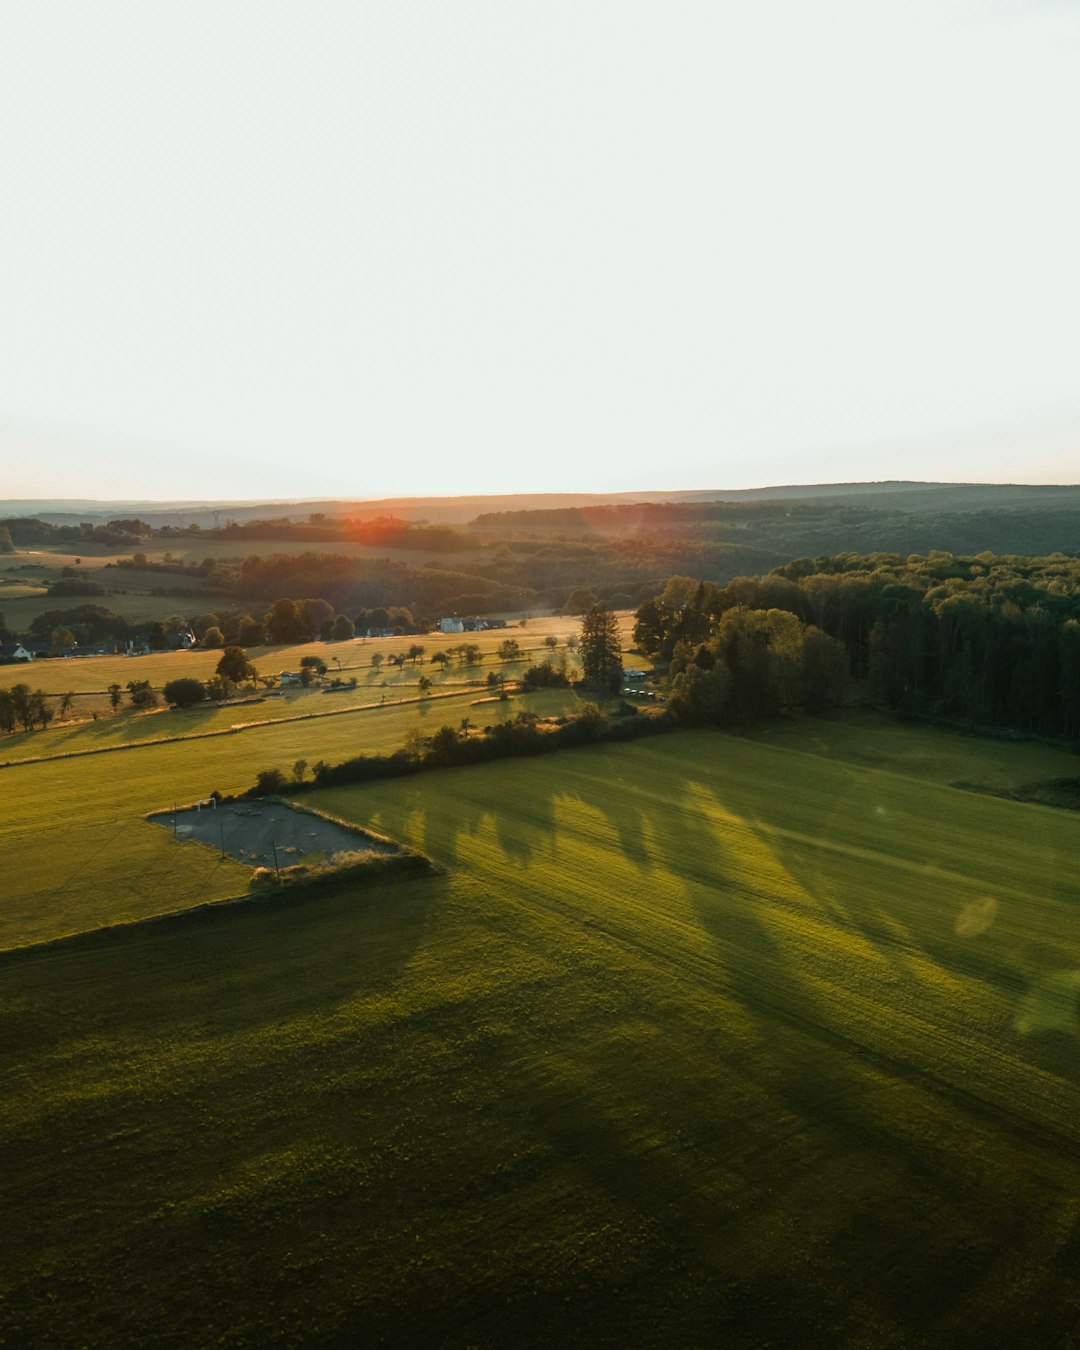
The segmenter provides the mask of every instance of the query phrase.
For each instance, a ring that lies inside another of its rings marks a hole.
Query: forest
[[[781,649],[795,637],[790,625],[775,617],[753,628],[748,617],[758,610],[790,615],[843,646],[853,677],[867,682],[872,699],[904,714],[945,716],[973,725],[1007,727],[1044,736],[1073,739],[1080,735],[1080,560],[1066,556],[1010,557],[984,553],[966,558],[934,550],[927,556],[845,554],[793,561],[760,578],[741,577],[725,585],[675,576],[636,612],[635,639],[645,652],[671,662],[676,698],[697,692],[699,718],[712,721],[760,706],[762,687],[753,674],[750,653]],[[836,701],[844,680],[834,654],[817,642],[813,690],[801,702]],[[715,670],[720,657],[736,672],[734,693],[705,686],[704,673]],[[700,713],[707,705],[720,712],[710,719]]]

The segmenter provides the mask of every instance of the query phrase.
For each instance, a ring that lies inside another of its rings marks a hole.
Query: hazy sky
[[[413,0],[182,0],[0,0],[0,496],[242,497],[701,487],[884,478],[1080,482],[1080,4],[1034,0],[705,3]]]

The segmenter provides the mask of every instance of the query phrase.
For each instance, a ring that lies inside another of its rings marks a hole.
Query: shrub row
[[[675,729],[678,723],[666,713],[640,716],[632,705],[622,705],[618,716],[606,717],[594,706],[560,724],[540,723],[533,713],[521,712],[514,718],[491,727],[479,735],[463,735],[455,728],[445,725],[430,738],[388,755],[360,755],[331,766],[321,761],[313,767],[313,781],[294,783],[279,769],[262,770],[255,785],[245,795],[253,798],[288,790],[290,795],[308,790],[342,786],[409,775],[429,769],[490,762],[497,759],[542,754],[599,742],[627,741]]]
[[[339,883],[343,880],[367,880],[373,882],[423,874],[433,870],[432,862],[424,854],[406,849],[393,855],[367,850],[341,855],[339,861],[322,864],[297,864],[282,868],[277,872],[272,868],[256,868],[249,883],[249,891],[260,892],[282,888],[311,890]]]

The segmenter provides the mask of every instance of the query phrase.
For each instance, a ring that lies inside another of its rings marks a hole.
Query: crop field
[[[907,729],[861,716],[793,725],[771,735],[681,734],[315,794],[305,801],[424,849],[445,874],[295,903],[215,911],[67,943],[0,963],[4,1069],[0,1192],[8,1229],[0,1264],[0,1338],[27,1344],[254,1344],[547,1345],[1052,1346],[1073,1344],[1080,1319],[1080,1090],[1076,1056],[1080,983],[1080,818],[948,786],[952,780],[995,786],[1060,775],[1071,755]]]

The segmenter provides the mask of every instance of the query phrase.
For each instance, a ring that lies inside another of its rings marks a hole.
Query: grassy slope
[[[0,1264],[10,1296],[0,1316],[29,1343],[115,1343],[118,1336],[163,1344],[391,1341],[396,1344],[615,1343],[862,1344],[1061,1345],[1077,1325],[1080,1169],[1075,1000],[1080,954],[1075,858],[1080,822],[1059,812],[976,796],[904,773],[905,746],[865,725],[857,740],[878,766],[852,764],[855,740],[842,722],[786,732],[784,743],[689,735],[319,795],[320,804],[401,835],[451,866],[448,876],[305,905],[156,926],[0,967],[0,999],[11,1055],[0,1187],[11,1239]],[[978,748],[960,777],[976,777],[982,745],[940,735],[946,768]],[[996,773],[1008,773],[1009,746],[995,748]]]

